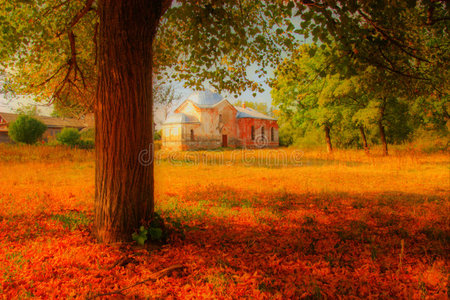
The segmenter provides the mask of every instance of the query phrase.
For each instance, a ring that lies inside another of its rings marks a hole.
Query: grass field
[[[172,232],[167,244],[160,246],[139,247],[131,244],[104,245],[96,243],[91,235],[94,189],[94,169],[93,152],[54,147],[21,147],[0,145],[0,169],[2,177],[0,187],[0,294],[3,299],[37,297],[86,298],[123,289],[148,278],[155,272],[176,264],[182,264],[184,268],[170,273],[155,281],[148,281],[112,295],[116,297],[195,299],[202,298],[255,298],[272,299],[377,298],[444,299],[449,296],[450,252],[450,158],[448,153],[425,154],[411,150],[391,151],[392,156],[367,155],[362,151],[337,151],[331,156],[317,151],[277,150],[167,153],[159,151],[155,170],[156,210],[167,219],[167,226]]]

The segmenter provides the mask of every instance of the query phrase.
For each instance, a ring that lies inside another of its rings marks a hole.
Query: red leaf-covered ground
[[[94,186],[94,169],[93,154],[87,151],[45,147],[10,147],[0,146],[0,167],[2,178],[0,188],[0,292],[1,298],[92,298],[100,294],[113,293],[103,297],[164,299],[235,298],[279,299],[364,298],[417,298],[446,299],[449,294],[450,214],[448,153],[428,155],[409,152],[399,152],[387,158],[351,151],[336,152],[333,157],[314,152],[302,153],[302,159],[283,166],[254,162],[245,164],[226,150],[220,158],[234,158],[233,163],[197,163],[192,155],[211,156],[220,154],[206,152],[190,154],[189,159],[180,154],[174,163],[162,155],[155,170],[157,210],[166,220],[171,234],[166,244],[141,247],[131,244],[99,245],[91,235]],[[120,290],[152,277],[154,273],[177,264],[184,266],[159,277],[115,294]],[[261,150],[252,155],[277,155]]]

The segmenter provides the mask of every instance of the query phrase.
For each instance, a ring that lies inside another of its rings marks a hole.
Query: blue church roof
[[[213,106],[223,100],[223,98],[220,94],[207,90],[203,91],[197,91],[191,94],[187,99],[195,103],[197,106],[202,107],[209,107]]]
[[[237,118],[249,118],[260,119],[275,120],[277,119],[268,116],[253,109],[248,107],[244,108],[243,107],[235,106],[236,110],[238,111],[236,117]]]

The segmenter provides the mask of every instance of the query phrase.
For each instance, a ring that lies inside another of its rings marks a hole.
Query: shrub
[[[57,135],[57,141],[61,144],[71,146],[73,147],[79,145],[81,136],[78,130],[73,128],[63,128]]]
[[[95,129],[93,128],[87,128],[85,129],[84,129],[80,132],[82,141],[83,140],[95,140]]]
[[[20,143],[33,144],[37,142],[42,136],[48,127],[40,121],[30,116],[26,115],[21,115],[10,125],[8,133],[11,139],[16,142]]]
[[[95,142],[92,140],[79,140],[77,144],[78,148],[83,149],[91,149],[95,148]]]
[[[154,134],[154,140],[156,141],[161,140],[162,134],[161,136],[162,130],[158,130],[160,131],[155,131]]]

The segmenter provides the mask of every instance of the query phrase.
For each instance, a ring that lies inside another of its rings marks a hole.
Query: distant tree
[[[397,143],[406,140],[411,131],[409,119],[409,113],[410,107],[413,102],[407,100],[410,95],[408,83],[386,71],[386,70],[369,66],[359,70],[359,74],[354,76],[350,79],[352,83],[350,90],[342,95],[346,100],[346,105],[353,105],[353,120],[360,126],[368,127],[373,125],[377,127],[380,140],[383,150],[384,155],[388,155],[388,143]],[[358,91],[357,94],[353,91]]]
[[[15,110],[19,114],[31,116],[38,116],[40,113],[40,111],[36,105],[23,105]]]
[[[273,113],[266,103],[261,102],[257,102],[237,100],[234,103],[235,106],[241,106],[245,105],[245,106],[253,109],[259,112],[269,116],[273,116]]]
[[[298,130],[292,123],[289,119],[283,120],[278,119],[279,125],[279,133],[278,131],[279,137],[279,145],[282,146],[286,146],[284,147],[290,146],[295,142],[296,132],[297,134]]]
[[[52,117],[61,118],[78,118],[86,114],[87,113],[91,112],[91,109],[86,110],[86,107],[81,104],[77,102],[71,103],[67,101],[59,100],[60,101],[55,101],[53,104],[53,110],[51,114]]]
[[[416,97],[412,105],[411,109],[411,113],[414,118],[416,125],[427,131],[436,131],[444,135],[450,135],[450,97],[447,92],[447,95],[441,97],[436,94],[425,95]],[[450,89],[450,86],[446,87]]]
[[[8,133],[11,139],[16,142],[20,143],[33,144],[37,142],[42,136],[48,127],[40,121],[33,117],[28,115],[20,115],[9,127]]]
[[[162,118],[161,122],[163,122],[167,117],[176,103],[181,99],[181,95],[177,93],[172,85],[168,84],[153,84],[153,94],[154,108],[155,112],[158,112],[162,114]]]
[[[328,153],[333,151],[331,136],[331,130],[334,125],[341,121],[342,111],[345,107],[325,96],[324,90],[332,83],[331,77],[327,75],[326,69],[330,65],[326,63],[328,56],[326,52],[331,50],[325,50],[321,49],[315,45],[303,45],[296,51],[292,57],[279,66],[276,72],[276,77],[272,82],[272,93],[273,104],[279,107],[281,111],[290,112],[295,126],[305,128],[312,125],[322,129]]]
[[[57,134],[56,138],[59,143],[65,145],[74,147],[74,146],[78,145],[81,139],[81,135],[79,131],[77,129],[73,128],[64,128]]]
[[[358,60],[345,57],[342,52],[332,47],[320,47],[313,45],[302,45],[292,56],[279,66],[276,72],[276,78],[272,83],[272,95],[274,104],[278,106],[282,112],[291,114],[291,119],[296,122],[298,126],[308,126],[312,124],[323,128],[328,151],[332,150],[331,135],[333,131],[339,145],[344,147],[353,145],[357,140],[357,132],[359,131],[364,149],[368,151],[367,130],[376,126],[383,149],[384,154],[388,155],[388,143],[396,143],[405,141],[411,132],[410,121],[408,120],[411,101],[407,101],[409,94],[409,81],[405,81],[382,68],[377,68],[363,63]]]

